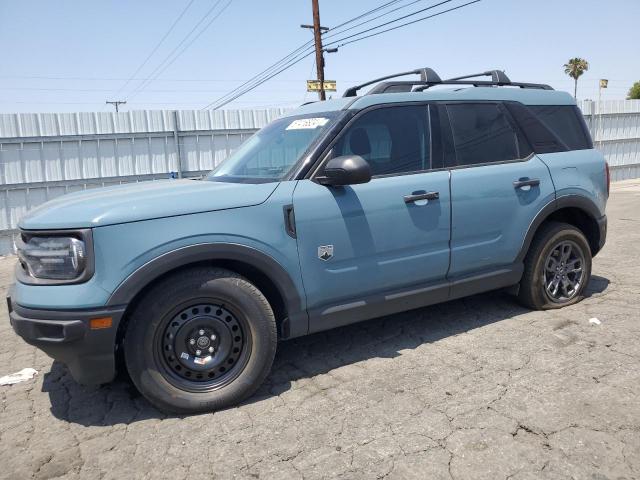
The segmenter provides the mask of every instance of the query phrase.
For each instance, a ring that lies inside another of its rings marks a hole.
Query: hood
[[[257,205],[264,202],[276,188],[279,183],[249,184],[186,180],[159,180],[86,190],[65,195],[48,202],[30,211],[19,223],[20,228],[31,230],[47,229],[88,228],[150,219]]]

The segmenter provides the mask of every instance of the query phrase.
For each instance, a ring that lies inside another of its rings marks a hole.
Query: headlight
[[[89,267],[93,266],[90,235],[88,245],[86,231],[73,235],[47,235],[48,232],[35,234],[24,232],[21,239],[16,243],[21,271],[18,280],[24,283],[36,283],[40,284],[53,283],[73,283],[86,280],[93,273]]]

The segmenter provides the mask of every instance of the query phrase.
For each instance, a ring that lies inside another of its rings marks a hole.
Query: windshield
[[[207,180],[216,181],[242,182],[251,183],[277,181],[282,179],[320,136],[323,132],[327,131],[340,112],[327,112],[314,114],[288,117],[274,121],[259,131],[246,141],[228,158],[217,167],[207,176]]]

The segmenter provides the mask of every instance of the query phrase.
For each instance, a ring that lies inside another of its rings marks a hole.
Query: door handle
[[[416,201],[423,200],[432,200],[439,199],[439,192],[435,192],[431,192],[417,193],[412,193],[411,195],[407,195],[403,197],[405,203],[412,203]]]
[[[513,182],[513,185],[516,189],[528,186],[532,187],[535,186],[539,186],[541,180],[537,179],[524,179],[522,180],[517,180]]]

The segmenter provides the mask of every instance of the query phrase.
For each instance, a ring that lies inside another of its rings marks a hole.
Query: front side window
[[[273,122],[256,133],[244,143],[238,149],[207,176],[207,180],[213,181],[255,183],[262,183],[282,180],[309,149],[317,139],[333,125],[342,112],[327,112],[319,114],[286,117]]]
[[[455,155],[451,156],[449,162],[455,164],[447,166],[464,166],[513,160],[520,158],[518,135],[513,127],[506,114],[498,104],[484,103],[476,104],[452,104],[446,105],[452,131]]]
[[[394,106],[374,109],[363,114],[352,123],[332,148],[332,158],[344,155],[358,155],[362,157],[370,164],[372,176],[398,174],[428,170],[430,166],[430,148],[427,106]]]

